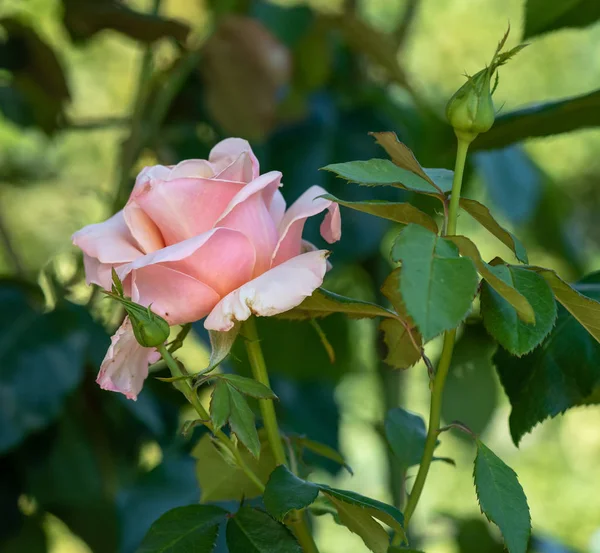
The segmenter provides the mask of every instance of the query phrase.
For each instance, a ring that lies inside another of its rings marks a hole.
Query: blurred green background
[[[0,276],[0,552],[5,553],[132,553],[152,521],[171,507],[192,503],[199,497],[190,450],[201,433],[185,438],[177,431],[188,415],[169,385],[151,381],[136,404],[97,389],[93,381],[118,316],[84,287],[81,263],[69,238],[81,226],[107,218],[125,202],[136,172],[145,165],[205,157],[216,141],[229,135],[250,139],[264,170],[281,169],[288,204],[310,185],[319,184],[344,199],[380,197],[317,170],[329,163],[384,156],[367,132],[393,129],[425,165],[452,168],[454,137],[443,121],[444,104],[465,78],[485,66],[510,21],[509,47],[518,44],[525,32],[531,45],[501,70],[495,101],[503,123],[473,145],[465,194],[485,201],[503,223],[522,237],[533,263],[555,268],[565,279],[575,279],[600,266],[600,130],[600,33],[598,1],[551,2],[527,16],[525,0],[277,0],[131,0],[0,0]],[[282,426],[338,447],[354,470],[353,477],[326,463],[315,469],[322,480],[389,502],[400,502],[402,494],[380,427],[386,410],[398,404],[426,416],[429,396],[425,366],[397,373],[377,361],[378,337],[373,321],[348,321],[333,315],[321,324],[337,354],[333,365],[310,324],[264,320],[261,329],[281,406]],[[600,553],[600,409],[579,407],[538,427],[515,448],[508,432],[509,407],[488,356],[474,364],[467,352],[455,362],[446,394],[444,418],[466,420],[518,474],[531,506],[534,534],[532,551]],[[473,444],[446,432],[438,453],[456,460],[456,467],[435,463],[415,517],[414,532],[426,553],[482,553],[502,551],[497,533],[479,513],[472,482]],[[382,302],[378,288],[389,269],[387,253],[398,229],[362,214],[343,212],[343,241],[334,247],[327,287],[345,294]],[[321,553],[361,553],[367,551],[361,540],[325,516],[314,520]],[[585,99],[551,111],[543,121],[522,112],[523,125],[510,127],[512,111],[584,94]],[[486,258],[510,253],[463,215],[459,228],[474,238]],[[207,352],[201,323],[181,354],[191,367],[202,368]],[[552,26],[566,4],[574,4],[578,16]],[[224,368],[245,370],[241,353]],[[410,198],[432,214],[437,206],[421,198]],[[434,359],[440,347],[436,340],[426,347]],[[51,316],[42,314],[42,306],[58,306]],[[394,188],[383,193],[388,200],[400,196]],[[44,299],[33,288],[40,283]]]

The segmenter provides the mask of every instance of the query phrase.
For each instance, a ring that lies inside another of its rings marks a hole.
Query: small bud
[[[470,142],[480,133],[488,131],[492,126],[495,120],[495,113],[490,84],[491,80],[491,66],[468,78],[468,81],[455,93],[447,104],[446,113],[447,118],[458,136]]]
[[[446,115],[458,138],[470,142],[479,134],[488,131],[492,126],[495,120],[495,111],[492,96],[498,82],[497,69],[527,45],[520,45],[505,53],[500,52],[508,36],[510,27],[498,45],[491,62],[489,66],[479,71],[473,76],[467,76],[468,80],[452,97],[449,101],[446,108]],[[496,73],[496,81],[492,87],[491,81]]]
[[[150,307],[144,307],[132,301],[128,298],[122,295],[123,290],[120,281],[113,272],[113,292],[103,292],[108,296],[122,304],[130,319],[135,337],[139,344],[144,347],[155,347],[163,344],[168,338],[170,334],[170,328],[168,322],[164,319],[151,311]]]

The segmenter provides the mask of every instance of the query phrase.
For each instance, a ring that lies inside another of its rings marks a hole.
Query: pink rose
[[[126,207],[105,222],[87,226],[73,235],[73,243],[83,250],[87,281],[107,289],[111,288],[111,270],[113,266],[124,285],[126,295],[165,318],[171,324],[182,324],[206,317],[205,328],[224,332],[253,315],[269,316],[286,311],[298,305],[321,285],[326,271],[328,252],[302,240],[303,225],[308,217],[329,210],[321,226],[321,234],[329,244],[339,240],[342,231],[338,205],[319,197],[326,191],[314,185],[286,210],[285,201],[279,190],[282,174],[276,171],[260,175],[258,162],[246,140],[231,138],[221,142],[212,149],[208,160],[186,160],[173,167],[157,166],[145,168],[139,175]],[[114,336],[97,381],[103,388],[124,393],[130,398],[136,398],[148,373],[148,365],[156,355],[155,350],[138,346],[127,319]]]

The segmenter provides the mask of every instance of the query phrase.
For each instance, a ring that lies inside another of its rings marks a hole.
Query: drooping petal
[[[133,238],[143,253],[147,254],[163,248],[165,245],[162,235],[156,225],[152,220],[141,208],[135,201],[131,201],[125,207],[123,211],[125,221]]]
[[[142,255],[133,238],[124,218],[122,210],[104,222],[89,225],[74,233],[72,237],[73,244],[80,248],[87,255],[97,259],[103,263],[127,263]]]
[[[112,265],[102,263],[95,258],[84,253],[83,258],[86,280],[87,285],[96,284],[105,289],[110,289],[112,280],[111,271]]]
[[[154,348],[145,348],[139,345],[134,335],[129,318],[126,318],[111,340],[111,344],[103,361],[96,381],[102,389],[123,393],[127,398],[135,400],[143,387],[143,383],[147,376],[149,364],[157,361],[160,356]]]
[[[298,305],[321,285],[326,271],[326,260],[329,253],[323,249],[297,256],[268,271],[229,294],[220,301],[206,318],[204,326],[209,330],[228,331],[233,327],[236,321],[245,321],[253,314],[261,316],[270,316],[287,311]]]
[[[234,180],[242,180],[242,182],[248,182],[258,177],[260,173],[259,163],[250,146],[247,141],[239,138],[228,138],[220,142],[214,146],[209,155],[209,160],[215,167],[217,173],[222,171],[236,162],[243,167],[242,175],[250,178],[240,179],[231,179]],[[249,163],[250,173],[246,171]],[[245,158],[241,158],[242,154],[246,154]],[[238,161],[242,159],[242,162]]]
[[[338,204],[319,196],[327,193],[324,189],[318,186],[312,186],[295,201],[285,213],[279,227],[280,238],[273,254],[272,267],[276,266],[301,253],[302,244],[302,232],[307,218],[323,211],[329,210],[320,227],[323,238],[330,243],[337,241],[341,236],[341,219]]]
[[[202,178],[183,178],[166,182],[162,181],[149,185],[135,197],[135,201],[150,217],[158,227],[167,245],[175,244],[211,229],[219,217],[239,191],[243,188],[243,184],[237,182]]]
[[[272,255],[278,238],[277,230],[269,211],[275,193],[280,185],[282,173],[273,171],[262,175],[245,186],[233,199],[217,222],[217,226],[238,230],[248,237],[256,250],[256,263],[254,269],[254,276],[261,274],[269,268]]]
[[[139,275],[149,267],[159,265],[175,270],[203,283],[222,296],[235,289],[252,277],[255,260],[255,253],[253,245],[245,235],[237,231],[227,228],[217,228],[202,234],[139,258],[133,263],[121,266],[116,270],[122,281],[128,274],[134,271]]]
[[[144,306],[151,306],[152,311],[165,319],[172,325],[193,322],[206,316],[220,299],[220,295],[208,285],[189,275],[161,265],[149,265],[132,273],[132,300]]]

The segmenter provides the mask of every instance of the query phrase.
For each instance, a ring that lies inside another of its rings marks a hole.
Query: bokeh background
[[[401,198],[399,190],[359,189],[318,170],[329,163],[384,156],[367,132],[393,129],[426,166],[452,168],[454,140],[443,120],[445,102],[470,74],[485,66],[510,21],[509,47],[518,44],[525,33],[531,45],[501,70],[495,98],[500,124],[474,144],[464,193],[489,204],[499,219],[523,239],[533,263],[552,267],[570,281],[600,267],[600,130],[600,28],[598,0],[541,3],[534,0],[130,0],[1,0],[0,5],[0,327],[0,552],[5,553],[133,553],[151,522],[171,507],[197,502],[199,495],[190,451],[201,431],[185,437],[178,430],[191,415],[167,384],[151,380],[136,403],[97,389],[93,379],[120,315],[83,285],[81,261],[70,244],[70,234],[84,225],[102,220],[123,206],[137,171],[145,165],[205,157],[217,139],[238,135],[251,141],[264,169],[282,170],[288,204],[310,185],[319,184],[341,198]],[[378,361],[379,341],[374,323],[331,316],[321,324],[337,355],[332,364],[315,330],[308,323],[263,321],[260,328],[280,405],[282,427],[338,447],[354,470],[354,476],[317,460],[316,478],[398,505],[404,499],[395,464],[380,431],[385,411],[398,404],[426,416],[429,396],[425,367],[395,372]],[[577,408],[534,429],[516,449],[508,432],[509,407],[492,366],[484,337],[476,364],[468,353],[454,363],[446,394],[444,419],[464,419],[517,472],[530,502],[533,524],[532,551],[600,553],[600,408]],[[490,553],[502,551],[498,535],[479,512],[471,477],[474,448],[468,441],[446,432],[438,453],[454,459],[457,467],[435,463],[414,520],[415,538],[426,553]],[[377,288],[390,267],[386,256],[397,228],[364,214],[343,212],[343,241],[334,247],[327,287],[348,295],[383,302]],[[364,553],[362,541],[326,516],[314,520],[321,553]],[[190,368],[203,368],[208,350],[200,323],[180,354]],[[461,231],[473,237],[487,258],[510,254],[464,216],[458,221]],[[222,370],[245,370],[244,356],[238,351]],[[433,214],[436,206],[421,198],[408,198]],[[548,102],[582,96],[565,105],[544,109]],[[427,351],[435,359],[440,345],[434,340]]]

